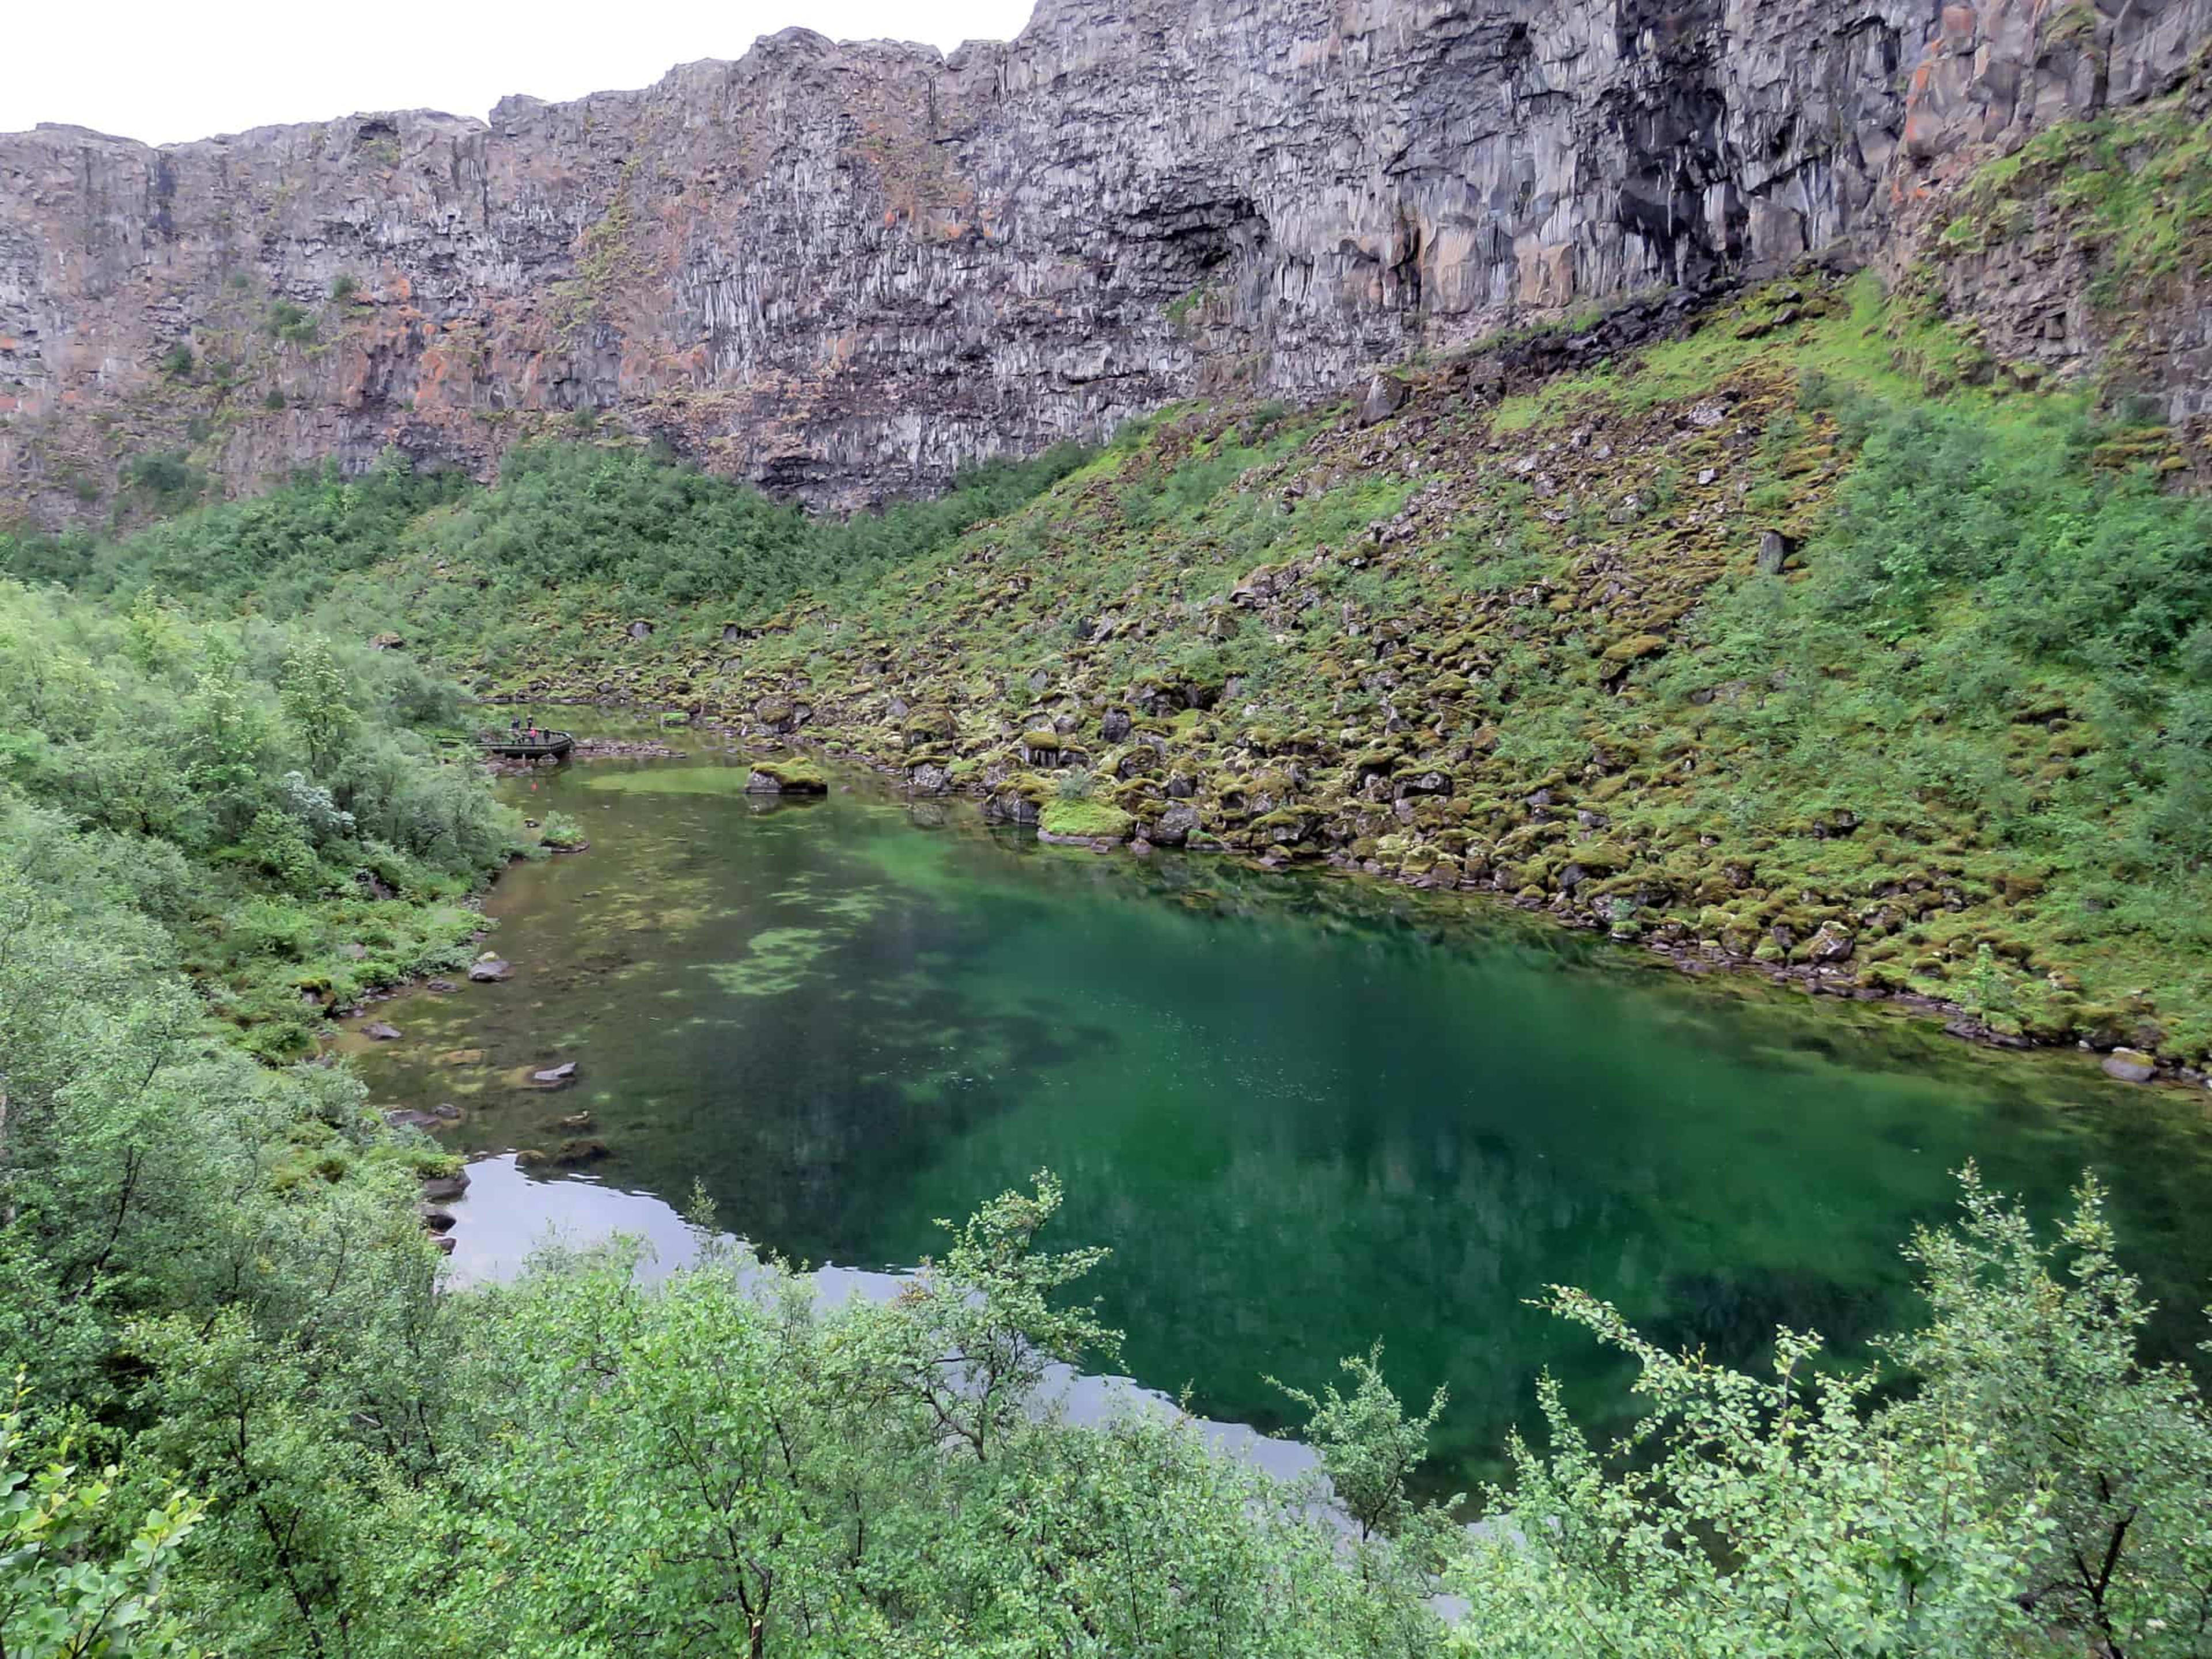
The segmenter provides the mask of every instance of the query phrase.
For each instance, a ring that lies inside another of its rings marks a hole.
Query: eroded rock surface
[[[1972,163],[2051,122],[2167,90],[2212,28],[2212,0],[2074,3],[1694,0],[1684,6],[1412,0],[1045,0],[1019,39],[955,52],[782,32],[737,60],[684,65],[649,89],[556,104],[511,97],[483,122],[420,111],[367,115],[157,149],[63,126],[0,138],[0,503],[55,524],[82,514],[171,457],[241,489],[325,456],[363,468],[387,447],[481,471],[517,440],[600,421],[665,440],[704,465],[825,504],[850,504],[939,484],[962,462],[1089,436],[1172,398],[1229,384],[1294,397],[1355,388],[1361,369],[1589,301],[1820,256],[1863,261]]]

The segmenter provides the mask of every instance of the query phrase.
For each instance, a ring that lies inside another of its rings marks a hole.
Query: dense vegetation
[[[605,605],[635,616],[704,599],[738,616],[775,607],[805,587],[867,575],[945,545],[972,525],[1019,506],[1080,465],[1081,453],[1064,448],[1024,463],[994,463],[964,472],[945,495],[846,517],[814,517],[748,487],[671,464],[664,455],[626,443],[544,443],[512,452],[494,488],[474,490],[458,474],[416,473],[396,455],[358,478],[325,468],[265,495],[184,514],[118,539],[0,532],[0,567],[27,580],[59,580],[82,592],[131,594],[149,588],[190,604],[289,617],[316,609],[385,624],[398,620],[378,565],[404,553],[441,580],[434,591],[411,595],[408,611],[447,652],[489,638],[518,647],[529,635],[500,629],[501,617],[519,611],[540,625],[550,617],[573,619]]]
[[[64,845],[101,871],[99,890],[158,932],[155,960],[192,974],[211,1012],[248,1029],[250,1046],[273,1058],[306,1054],[325,1007],[352,1004],[362,990],[461,962],[481,918],[460,904],[489,871],[523,845],[520,820],[492,802],[475,767],[447,763],[431,734],[461,718],[455,692],[401,659],[270,623],[198,627],[148,593],[118,611],[11,585],[0,587],[0,807],[10,827],[4,843],[20,864],[33,849]]]
[[[1804,402],[1856,462],[1806,552],[1807,575],[1794,586],[1738,581],[1722,589],[1689,629],[1693,651],[1649,671],[1652,688],[1684,708],[1703,687],[1768,682],[1767,695],[1717,699],[1703,713],[1706,740],[1746,758],[1724,809],[1737,822],[1786,825],[1851,803],[1863,823],[1914,846],[1966,852],[1961,874],[1988,883],[2010,915],[1960,934],[1934,925],[1892,958],[1897,981],[1951,992],[1980,1012],[2050,1038],[2088,1027],[2110,1038],[2136,1036],[2148,1009],[2106,989],[2127,980],[2169,1018],[2152,1039],[2195,1055],[2209,1038],[2206,871],[2212,831],[2212,503],[2161,488],[2157,433],[2100,425],[2075,407],[1998,411],[1869,398],[1815,382]],[[2125,964],[2083,1000],[2081,969]],[[1796,858],[1810,873],[1822,855],[1801,847]]]

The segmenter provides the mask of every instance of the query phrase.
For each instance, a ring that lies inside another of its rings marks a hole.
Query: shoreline
[[[1925,1023],[1938,1023],[1945,1034],[1977,1046],[2015,1052],[2137,1053],[2118,1042],[2100,1047],[2086,1037],[2053,1040],[2000,1030],[1966,1007],[1917,992],[1864,985],[1834,963],[1771,963],[1691,936],[1623,936],[1590,913],[1515,896],[1466,878],[1451,882],[1368,868],[1340,851],[1319,858],[1291,859],[1255,855],[1195,834],[1183,846],[1167,848],[1237,860],[1254,869],[1276,874],[1297,870],[1427,891],[1457,893],[1539,917],[1567,932],[1604,934],[1613,945],[1642,945],[1645,956],[1688,977],[1739,976],[1799,991],[1807,996],[1863,1004]],[[629,714],[647,721],[668,714],[685,714],[683,732],[718,734],[744,746],[804,753],[891,781],[909,801],[959,798],[986,803],[999,791],[988,782],[951,783],[931,791],[914,788],[907,768],[859,752],[841,742],[752,731],[720,717],[698,715],[679,705],[560,696],[518,697],[495,696],[483,699],[487,707],[521,702]],[[2212,1090],[2212,1073],[2142,1054],[2150,1075],[2136,1077],[2105,1073],[2116,1084]],[[1046,844],[1146,857],[1158,848],[1140,834],[1128,840],[1048,834],[1031,823],[1000,820],[1004,827],[1027,828]],[[583,758],[683,758],[686,752],[654,742],[580,738],[600,746]],[[527,775],[537,763],[525,763],[510,776]]]

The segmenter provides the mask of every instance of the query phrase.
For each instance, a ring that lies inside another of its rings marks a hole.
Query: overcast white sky
[[[267,125],[324,119],[367,110],[427,107],[482,118],[501,97],[517,92],[553,100],[650,84],[676,63],[739,56],[758,36],[798,24],[838,39],[890,38],[924,41],[948,51],[965,39],[1010,39],[1026,23],[1033,0],[599,0],[590,5],[562,0],[41,0],[9,9],[8,70],[0,79],[0,132],[26,129],[43,121],[69,123],[162,144]]]

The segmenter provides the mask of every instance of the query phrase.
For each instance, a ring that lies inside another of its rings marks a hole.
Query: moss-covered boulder
[[[1015,774],[1000,781],[984,800],[983,815],[987,821],[1028,825],[1039,823],[1045,805],[1058,798],[1053,781],[1031,774]]]
[[[745,787],[748,793],[769,794],[823,794],[828,792],[828,780],[814,764],[802,759],[781,759],[752,763]]]
[[[957,721],[950,710],[941,708],[909,708],[901,722],[901,732],[908,746],[944,744],[951,741],[957,734]]]
[[[1116,806],[1097,800],[1054,799],[1043,806],[1038,822],[1040,838],[1060,842],[1120,842],[1128,839],[1137,822],[1129,813]]]

